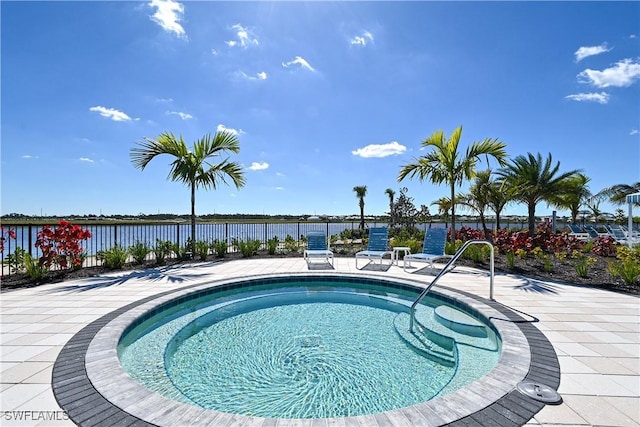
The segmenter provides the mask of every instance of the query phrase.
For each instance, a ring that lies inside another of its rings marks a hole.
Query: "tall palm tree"
[[[390,223],[390,227],[394,226],[393,225],[393,208],[394,202],[395,192],[392,188],[388,188],[385,190],[385,194],[387,194],[389,198],[389,203],[390,211],[389,209]]]
[[[478,213],[486,239],[491,241],[491,234],[486,225],[485,212],[489,205],[489,194],[492,182],[491,179],[491,170],[487,170],[483,171],[477,172],[474,182],[470,187],[468,193],[460,196],[457,202],[461,205],[469,208]]]
[[[536,205],[541,201],[551,202],[564,191],[564,184],[565,180],[576,175],[580,170],[573,170],[559,174],[560,163],[558,162],[552,167],[552,157],[550,152],[544,163],[540,153],[535,156],[529,152],[527,156],[519,155],[503,168],[499,169],[496,173],[503,178],[505,184],[514,191],[515,199],[525,203],[528,209],[528,225],[529,235],[533,237],[535,233],[535,213]]]
[[[364,198],[366,195],[367,191],[367,187],[365,186],[355,186],[352,190],[356,193],[356,197],[359,198],[360,216],[360,224],[359,228],[363,231],[365,227],[364,212],[364,207],[365,205]]]
[[[630,185],[626,184],[617,184],[606,188],[597,193],[594,197],[599,199],[608,198],[611,203],[619,205],[626,204],[626,197],[627,195],[640,192],[640,182],[637,182]]]
[[[208,134],[194,142],[192,152],[188,148],[181,135],[177,137],[171,133],[165,132],[155,139],[144,137],[142,141],[138,142],[138,147],[133,148],[130,154],[133,165],[142,170],[157,156],[167,154],[174,157],[168,177],[173,181],[180,181],[191,188],[191,249],[192,257],[195,253],[196,232],[195,197],[197,188],[216,189],[221,182],[227,184],[227,178],[238,188],[244,187],[245,180],[241,166],[237,163],[229,161],[228,157],[217,163],[211,163],[211,159],[218,159],[227,152],[237,154],[240,148],[237,136],[229,131],[218,132],[212,136]]]
[[[456,185],[461,185],[463,181],[474,178],[476,166],[481,156],[492,157],[501,165],[505,164],[505,160],[507,156],[504,143],[495,139],[487,139],[477,142],[473,142],[462,156],[458,149],[462,132],[462,126],[456,128],[447,140],[442,130],[436,131],[421,143],[424,148],[432,148],[434,150],[419,158],[415,158],[415,162],[403,166],[398,177],[398,181],[402,181],[407,176],[411,178],[417,176],[421,182],[428,178],[434,184],[450,184],[451,216],[451,222],[452,226],[451,241],[455,243],[455,207],[456,203],[455,194]]]
[[[568,209],[571,215],[572,223],[576,223],[581,206],[590,199],[592,195],[588,185],[591,179],[582,173],[578,173],[564,181],[564,191],[550,201],[555,206],[561,209]]]

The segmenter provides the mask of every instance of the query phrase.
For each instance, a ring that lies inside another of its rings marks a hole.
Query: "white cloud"
[[[125,113],[121,111],[112,108],[108,108],[101,106],[95,106],[88,109],[93,112],[98,112],[101,116],[106,117],[112,120],[117,121],[129,121],[133,119]],[[139,120],[138,118],[134,120]]]
[[[628,37],[631,39],[633,39],[637,38],[637,35],[636,34],[632,34]]]
[[[280,191],[280,190],[284,190],[284,187],[283,187],[277,186],[279,187],[275,187],[274,189]]]
[[[91,159],[86,157],[81,157],[79,160],[82,162],[90,163],[94,163],[94,160]]]
[[[373,36],[370,32],[366,31],[363,31],[360,35],[356,35],[350,40],[350,44],[353,45],[362,46],[366,46],[369,41],[373,41]]]
[[[240,129],[228,128],[222,124],[219,124],[217,127],[217,132],[222,132],[226,131],[231,133],[235,135],[243,134],[247,133]]]
[[[210,52],[211,52],[211,54],[215,56],[216,55],[218,55],[218,51],[216,49],[212,48]]]
[[[639,133],[638,129],[632,129],[630,133],[628,134],[632,136],[637,134]]]
[[[276,172],[275,175],[279,177],[283,177],[287,176],[285,174],[280,172]]]
[[[156,101],[162,103],[172,103],[173,101],[173,99],[171,98],[157,98]]]
[[[294,59],[288,62],[283,62],[282,65],[283,67],[288,68],[292,66],[297,65],[301,68],[303,68],[313,72],[315,69],[303,58],[297,55]]]
[[[607,104],[610,98],[609,94],[605,92],[598,93],[581,93],[569,95],[564,98],[576,101],[582,101],[597,102],[601,104]]]
[[[398,155],[406,151],[406,147],[402,145],[395,141],[385,144],[371,144],[361,148],[352,151],[352,154],[358,156],[365,158],[381,158],[390,156],[394,155]]]
[[[225,43],[230,47],[240,46],[245,49],[250,45],[259,45],[258,39],[248,29],[244,27],[240,24],[235,24],[230,28],[236,31],[237,40],[230,40]]]
[[[174,111],[167,111],[166,114],[169,115],[175,115],[179,116],[182,120],[186,120],[193,119],[193,116],[187,113]]]
[[[605,42],[602,45],[596,46],[581,47],[574,53],[576,58],[576,62],[578,62],[585,58],[607,52],[611,50]]]
[[[628,58],[618,62],[612,66],[602,71],[587,69],[578,74],[578,80],[582,83],[588,83],[600,88],[604,88],[612,86],[617,87],[625,87],[629,86],[636,80],[640,78],[640,60],[633,60]]]
[[[251,166],[248,167],[249,170],[257,171],[258,170],[263,170],[268,169],[269,165],[268,163],[264,162],[252,162]]]
[[[34,156],[27,154],[24,155],[20,157],[23,159],[38,159],[38,156]]]
[[[160,25],[167,32],[173,33],[179,37],[187,38],[185,31],[181,24],[179,23],[184,12],[184,7],[181,3],[171,0],[152,0],[148,5],[153,8],[157,8],[156,12],[151,17],[151,19]]]
[[[254,76],[249,75],[242,71],[241,72],[240,70],[239,75],[245,79],[250,80],[266,80],[268,77],[267,73],[263,71],[264,72],[259,72]]]

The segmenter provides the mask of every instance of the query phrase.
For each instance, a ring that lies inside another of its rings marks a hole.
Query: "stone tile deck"
[[[51,386],[52,367],[63,346],[78,331],[101,316],[135,301],[170,290],[218,279],[265,274],[309,271],[302,258],[277,258],[240,260],[229,262],[196,264],[121,273],[7,292],[0,294],[0,426],[43,426],[72,425],[55,401]],[[559,391],[564,401],[562,405],[544,407],[526,425],[619,426],[640,426],[640,298],[595,289],[545,282],[516,276],[496,275],[494,297],[499,302],[515,310],[524,317],[538,319],[533,325],[546,335],[553,346],[560,362],[561,380]],[[438,285],[468,292],[481,297],[489,297],[487,273],[460,267],[442,278]],[[405,274],[401,267],[393,266],[388,271],[379,273],[389,277],[409,278],[427,283],[433,278],[429,274]],[[335,258],[335,272],[358,273],[353,258]],[[483,419],[473,419],[474,423],[483,424]],[[506,407],[503,416],[511,415]]]

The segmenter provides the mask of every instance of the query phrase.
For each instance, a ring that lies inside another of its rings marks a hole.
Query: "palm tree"
[[[387,194],[389,198],[389,205],[390,209],[389,213],[390,217],[390,227],[394,226],[393,225],[393,209],[395,192],[393,189],[389,188],[385,189],[385,194]]]
[[[451,241],[455,243],[455,189],[456,185],[461,185],[463,181],[474,178],[476,166],[481,156],[490,156],[497,160],[500,165],[504,164],[507,156],[504,143],[495,139],[486,139],[482,141],[471,143],[462,157],[458,150],[463,126],[456,128],[447,140],[442,130],[438,130],[421,143],[424,148],[433,147],[434,150],[419,158],[415,158],[415,162],[403,166],[398,177],[399,182],[408,176],[412,179],[415,175],[422,181],[428,178],[434,184],[446,183],[450,185],[451,215],[451,222],[452,226]]]
[[[506,205],[513,201],[515,196],[510,188],[499,181],[492,181],[488,189],[488,205],[494,212],[496,216],[496,230],[501,229],[501,222],[500,217],[502,211]]]
[[[437,205],[438,209],[438,215],[440,215],[445,222],[445,228],[448,228],[449,213],[451,210],[451,200],[446,197],[441,197],[441,198],[431,203],[431,205]]]
[[[570,212],[573,224],[576,223],[581,207],[592,195],[588,186],[590,179],[582,173],[577,173],[576,175],[565,180],[564,184],[564,191],[556,197],[552,199],[552,204],[561,209],[568,209]]]
[[[627,195],[640,192],[640,181],[630,185],[626,184],[617,184],[606,188],[597,193],[594,197],[600,199],[604,198],[608,198],[611,203],[619,205],[626,204],[626,197]]]
[[[133,148],[130,154],[133,165],[142,170],[157,156],[167,154],[174,157],[168,179],[181,182],[189,186],[191,190],[191,253],[193,258],[195,253],[196,231],[195,198],[197,188],[216,189],[220,182],[227,184],[227,178],[238,188],[244,187],[245,179],[240,165],[226,158],[217,163],[210,163],[210,159],[216,159],[228,152],[237,154],[240,148],[237,136],[229,131],[215,133],[212,138],[209,134],[194,142],[193,151],[189,150],[181,135],[177,138],[171,133],[164,132],[156,139],[145,137],[143,141],[138,142],[138,147]]]
[[[457,202],[461,205],[469,208],[478,213],[486,239],[491,241],[491,234],[486,225],[485,212],[489,205],[489,194],[492,182],[491,179],[491,170],[477,172],[474,183],[470,187],[468,193],[460,196]]]
[[[504,167],[498,170],[497,174],[503,178],[504,182],[515,193],[515,199],[527,204],[528,210],[528,225],[529,235],[533,237],[535,233],[535,211],[537,203],[544,201],[551,202],[559,195],[563,193],[565,180],[576,175],[580,170],[573,170],[558,175],[560,165],[559,161],[552,168],[552,157],[550,152],[544,163],[540,153],[535,156],[529,152],[527,156],[519,155]]]
[[[367,187],[365,186],[356,186],[352,189],[356,193],[356,197],[360,198],[359,199],[360,215],[360,230],[364,230],[365,226],[364,213],[364,207],[365,205],[364,198],[366,195],[367,191]]]

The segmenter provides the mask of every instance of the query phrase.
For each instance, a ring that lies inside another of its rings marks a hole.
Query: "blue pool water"
[[[417,404],[465,386],[486,374],[495,366],[499,357],[500,342],[491,328],[479,336],[470,336],[445,327],[434,314],[434,308],[444,302],[428,298],[417,310],[417,320],[424,331],[415,335],[408,334],[408,311],[416,293],[370,284],[320,282],[269,284],[219,292],[172,305],[132,328],[122,338],[118,349],[121,363],[131,376],[153,391],[182,402],[229,413],[274,418],[317,418],[355,416],[381,412]]]

